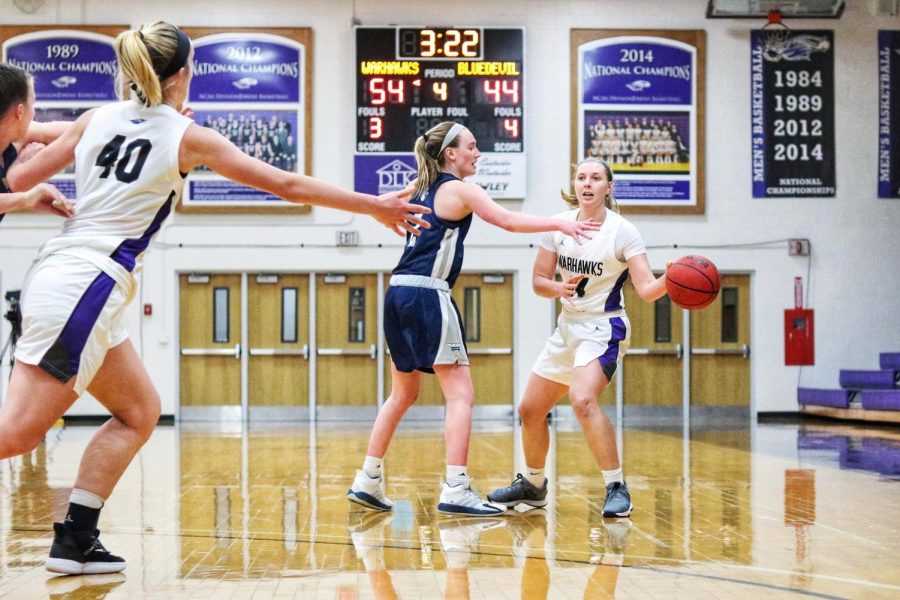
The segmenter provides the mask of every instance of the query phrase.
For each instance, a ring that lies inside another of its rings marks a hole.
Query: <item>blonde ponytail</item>
[[[124,98],[128,95],[126,87],[146,106],[151,107],[158,105],[164,101],[164,92],[160,77],[172,63],[179,46],[178,29],[174,26],[161,20],[153,23],[143,25],[139,30],[126,31],[119,34],[115,41],[115,49],[119,63],[120,73],[118,84],[120,96]]]
[[[444,161],[443,151],[448,147],[458,147],[459,141],[459,133],[455,135],[453,139],[444,144],[445,138],[452,128],[457,124],[451,121],[447,121],[434,126],[423,135],[418,137],[414,145],[414,153],[417,163],[417,177],[414,195],[419,196],[423,195],[437,178]]]

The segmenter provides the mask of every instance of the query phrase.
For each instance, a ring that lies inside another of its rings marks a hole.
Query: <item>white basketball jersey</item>
[[[626,261],[633,256],[646,253],[645,245],[635,227],[617,213],[608,210],[601,230],[591,232],[592,238],[577,245],[573,238],[557,231],[544,233],[541,240],[541,247],[557,254],[557,269],[564,282],[579,274],[585,275],[586,283],[582,282],[583,295],[577,295],[571,299],[573,306],[565,301],[561,303],[563,312],[571,314],[589,313],[596,316],[624,310],[624,298],[622,290],[628,274]],[[579,209],[572,209],[554,217],[569,220],[577,220]]]
[[[75,149],[76,182],[78,197],[76,203],[77,215],[66,220],[61,234],[47,242],[40,255],[61,251],[79,254],[95,262],[102,268],[111,261],[110,270],[121,272],[121,267],[132,273],[140,269],[141,256],[181,195],[185,181],[179,170],[178,158],[180,144],[185,131],[192,121],[166,104],[148,108],[134,101],[124,101],[103,106],[93,115]]]

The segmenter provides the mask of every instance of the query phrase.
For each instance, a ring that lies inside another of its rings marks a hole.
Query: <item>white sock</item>
[[[467,483],[468,478],[467,471],[467,465],[454,465],[446,464],[446,481],[450,486],[454,486]]]
[[[533,485],[538,488],[542,488],[544,484],[544,478],[545,480],[544,472],[545,468],[535,468],[528,466],[526,466],[525,478]]]
[[[605,485],[607,486],[615,482],[624,483],[623,473],[621,466],[618,468],[613,470],[605,471],[601,471],[604,479]]]
[[[104,500],[95,494],[91,492],[77,488],[73,488],[70,495],[69,502],[94,509],[101,509],[104,505]]]
[[[375,457],[367,455],[364,460],[363,469],[368,476],[372,478],[380,478],[383,474],[383,458]]]

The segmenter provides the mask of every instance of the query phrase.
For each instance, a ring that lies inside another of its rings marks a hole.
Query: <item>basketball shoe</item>
[[[602,516],[608,518],[626,517],[631,514],[633,507],[627,485],[623,482],[614,482],[606,486],[606,493],[605,502],[603,507]]]
[[[45,567],[48,571],[72,575],[112,573],[120,572],[126,568],[126,562],[123,558],[111,554],[98,539],[100,534],[99,530],[89,531],[75,531],[71,530],[61,523],[54,523],[54,529],[55,535]]]
[[[375,513],[367,511],[355,511],[350,513],[350,523],[348,527],[350,537],[358,559],[362,560],[368,570],[372,569],[371,563],[376,562],[382,558],[385,541],[385,531],[394,517],[390,513],[383,511]]]
[[[536,487],[527,479],[520,474],[517,474],[511,485],[506,487],[495,490],[488,495],[488,500],[495,503],[504,505],[511,508],[523,503],[533,507],[544,507],[548,503],[547,499],[548,483],[546,477],[541,488]]]
[[[506,512],[506,506],[486,501],[471,487],[471,478],[467,477],[465,482],[451,487],[446,481],[441,483],[441,493],[438,506],[438,511],[444,514],[479,517],[499,515]]]
[[[385,494],[383,477],[372,478],[363,470],[361,469],[356,471],[356,475],[352,484],[347,493],[347,498],[351,501],[371,509],[382,511],[391,511],[393,503]]]
[[[465,567],[468,563],[472,551],[476,549],[482,533],[487,530],[506,526],[506,520],[497,518],[461,519],[439,520],[438,525],[441,547],[445,555],[448,567]]]

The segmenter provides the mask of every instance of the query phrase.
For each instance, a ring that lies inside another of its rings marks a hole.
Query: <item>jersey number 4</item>
[[[115,178],[119,181],[125,183],[134,182],[139,176],[144,166],[152,146],[150,141],[142,138],[136,139],[125,146],[124,153],[119,157],[120,150],[126,140],[125,136],[115,135],[104,147],[98,155],[95,165],[104,168],[99,178],[107,178],[114,167]],[[137,158],[132,163],[132,155],[137,151]]]

